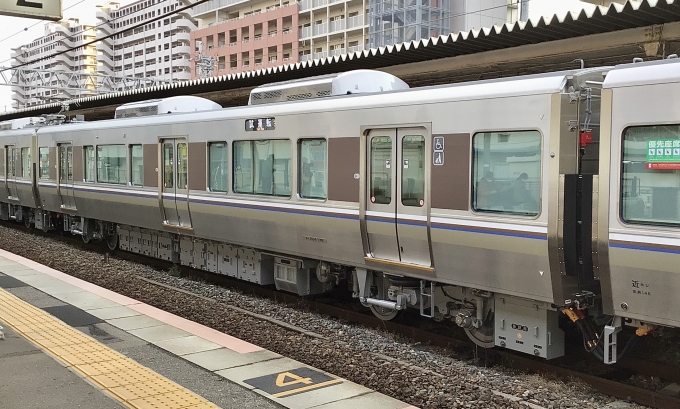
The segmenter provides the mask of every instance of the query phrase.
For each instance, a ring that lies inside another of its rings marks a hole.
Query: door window
[[[177,173],[177,189],[187,189],[188,179],[188,158],[187,143],[177,143],[177,156],[178,160]]]
[[[392,180],[392,138],[385,136],[380,136],[371,138],[371,150],[370,167],[371,171],[370,184],[370,199],[372,203],[381,204],[390,204],[392,196],[391,194]]]
[[[163,144],[163,178],[164,188],[170,188],[170,189],[174,187],[174,181],[173,177],[174,173],[174,159],[173,144],[167,142]]]
[[[40,147],[39,150],[40,163],[39,170],[41,179],[49,179],[49,147]]]
[[[425,181],[424,167],[425,157],[425,141],[424,136],[416,135],[402,137],[402,180],[401,201],[404,206],[409,206],[420,207],[424,205]]]
[[[73,170],[72,149],[72,145],[59,145],[60,169],[60,180],[65,181],[73,181]]]

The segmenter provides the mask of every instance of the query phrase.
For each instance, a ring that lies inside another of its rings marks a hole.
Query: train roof
[[[586,81],[602,81],[604,72],[610,68],[602,68],[580,69],[507,78],[494,79],[391,91],[377,93],[344,95],[321,98],[228,108],[218,110],[198,112],[162,114],[144,117],[115,119],[45,128],[39,132],[60,132],[75,129],[109,129],[113,124],[122,127],[158,125],[176,121],[181,122],[209,121],[223,119],[247,117],[256,117],[330,111],[366,109],[370,108],[419,105],[443,102],[544,94],[568,91],[564,88],[568,85],[578,88],[584,85]]]
[[[680,81],[680,60],[676,55],[664,60],[645,62],[635,62],[628,64],[618,65],[608,72],[604,81],[603,88],[616,88],[632,86],[660,84]]]

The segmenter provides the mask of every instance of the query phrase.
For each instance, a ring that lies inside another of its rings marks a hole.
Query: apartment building
[[[212,58],[215,64],[212,71],[213,75],[260,69],[297,61],[298,49],[298,4],[294,2],[283,2],[268,0],[252,0],[242,3],[231,0],[214,0],[194,7],[193,16],[199,20],[199,28],[191,33],[191,41],[194,47],[194,52]],[[195,63],[192,69],[192,79],[200,75]],[[229,3],[236,3],[232,7]],[[223,3],[227,7],[220,7]]]
[[[298,1],[270,0],[211,0],[193,8],[193,15],[199,22],[199,29],[190,33],[193,51],[211,58],[215,63],[212,76],[264,68],[283,64],[322,58],[431,37],[516,21],[518,17],[518,0],[302,0]],[[192,67],[192,78],[200,77],[201,71],[194,63]]]
[[[163,18],[140,25],[142,23],[163,16],[189,4],[189,0],[141,0],[122,7],[117,2],[110,2],[98,7],[96,14],[100,38],[117,32],[111,41],[100,42],[98,46],[101,72],[110,72],[117,76],[132,77],[155,77],[162,80],[179,81],[190,79],[191,56],[190,41],[190,32],[197,28],[196,22],[187,11],[180,11]]]
[[[86,46],[73,51],[68,51],[59,55],[53,55],[57,52],[65,51],[96,39],[96,28],[90,25],[81,25],[78,19],[71,18],[57,22],[49,22],[44,25],[44,35],[27,44],[12,49],[11,58],[11,67],[29,63],[22,68],[41,70],[67,71],[84,74],[91,74],[97,71],[97,47],[93,45]],[[93,95],[93,91],[88,92],[93,86],[85,86],[81,91],[67,90],[57,90],[39,87],[41,82],[32,83],[26,80],[20,84],[11,87],[13,104],[15,108],[30,106],[67,99]],[[66,80],[67,79],[54,77],[51,85],[56,84],[57,80]],[[43,60],[38,60],[44,57],[48,57]]]

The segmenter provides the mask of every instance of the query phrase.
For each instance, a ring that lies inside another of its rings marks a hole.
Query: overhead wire
[[[119,34],[138,28],[150,23],[169,17],[196,6],[212,0],[198,0],[198,1],[182,7],[177,8],[161,15],[159,15],[132,25],[120,31],[115,31],[110,34],[100,37],[77,46],[72,47],[20,64],[14,66],[10,68],[4,68],[0,69],[0,73],[5,71],[12,70],[29,65],[73,51],[77,50],[107,39],[112,38]],[[100,25],[108,24],[110,20],[101,24]]]

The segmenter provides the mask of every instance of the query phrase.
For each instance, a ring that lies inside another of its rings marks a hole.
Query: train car
[[[677,295],[680,290],[680,271],[678,265],[680,250],[680,80],[677,57],[662,61],[623,65],[609,71],[603,84],[602,99],[602,134],[609,136],[602,139],[600,150],[598,226],[594,239],[598,247],[604,313],[614,318],[614,322],[606,327],[606,342],[616,345],[616,335],[624,323],[638,327],[638,334],[655,330],[657,326],[680,327],[680,301]]]
[[[388,74],[359,71],[305,81],[275,84],[253,90],[249,106],[225,109],[181,98],[121,106],[121,118],[90,123],[63,124],[0,133],[0,143],[5,159],[17,143],[19,132],[33,137],[33,167],[46,170],[33,173],[34,198],[17,203],[0,195],[3,218],[19,205],[22,216],[42,229],[61,229],[120,248],[304,295],[319,294],[346,282],[356,298],[384,320],[407,308],[419,309],[421,315],[438,320],[451,319],[482,347],[498,346],[546,358],[564,355],[564,335],[558,320],[565,313],[589,336],[588,315],[620,314],[610,308],[612,287],[622,259],[606,259],[619,250],[608,249],[602,221],[613,215],[602,210],[603,174],[619,182],[612,170],[618,157],[601,157],[599,145],[609,148],[609,141],[600,141],[600,94],[606,74],[619,69],[599,68],[413,89]],[[618,88],[606,88],[606,120],[612,119]],[[617,326],[610,324],[609,342],[597,350],[615,351]],[[6,187],[11,179],[5,165]]]

